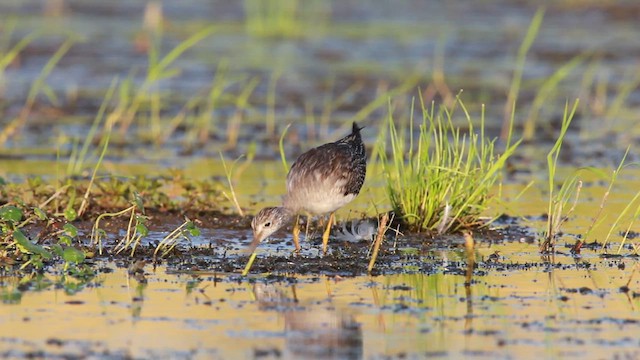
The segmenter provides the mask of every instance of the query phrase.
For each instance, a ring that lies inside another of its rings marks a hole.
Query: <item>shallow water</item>
[[[601,258],[599,248],[582,250],[581,256],[572,256],[564,244],[572,244],[577,234],[583,234],[595,211],[593,206],[605,190],[601,185],[584,189],[585,200],[565,227],[555,258],[540,256],[537,243],[518,242],[490,243],[478,239],[475,253],[478,264],[469,287],[465,286],[463,251],[445,246],[421,253],[419,260],[434,267],[427,273],[416,273],[410,264],[398,264],[404,274],[350,277],[255,274],[243,279],[238,273],[216,273],[209,270],[180,271],[181,266],[144,266],[144,274],[130,274],[122,263],[96,263],[101,272],[87,283],[65,277],[46,274],[47,281],[7,276],[2,277],[0,317],[0,355],[12,357],[60,357],[87,356],[98,358],[278,358],[476,358],[480,359],[543,358],[639,358],[640,304],[640,278],[638,260],[625,248],[621,257]],[[250,230],[205,230],[191,241],[196,247],[227,247],[232,257],[249,241]],[[523,186],[506,186],[503,191],[514,214],[528,215],[546,206],[538,186],[513,200]],[[260,246],[258,255],[288,256],[291,249],[277,242]],[[609,200],[608,217],[625,204],[626,191],[617,191]],[[630,192],[638,186],[635,175],[621,179],[620,188]],[[611,217],[593,231],[592,240],[602,241]],[[318,245],[303,243],[303,254],[317,254]],[[536,216],[529,216],[529,224],[541,229],[544,223]],[[152,231],[147,241],[159,240],[166,232]],[[276,237],[288,239],[291,234],[283,233]],[[620,234],[614,234],[614,241],[620,241]],[[606,251],[615,254],[616,245]],[[330,246],[335,249],[341,243],[333,242]]]
[[[461,2],[443,5],[436,2],[403,1],[391,7],[383,1],[359,0],[332,2],[328,16],[316,7],[300,7],[307,17],[318,20],[320,29],[310,25],[301,27],[299,36],[263,38],[252,34],[245,20],[249,1],[232,3],[192,0],[174,4],[163,3],[164,25],[162,55],[207,24],[218,29],[171,65],[177,74],[152,86],[163,91],[161,127],[170,128],[172,118],[190,100],[206,94],[220,74],[220,63],[228,68],[224,76],[226,97],[211,111],[210,132],[203,143],[196,143],[197,120],[191,112],[180,128],[170,133],[161,146],[150,148],[147,142],[154,125],[143,112],[130,129],[115,131],[127,147],[109,150],[108,160],[139,164],[156,161],[166,167],[180,167],[198,158],[217,158],[218,150],[233,158],[247,153],[248,144],[255,143],[262,158],[278,158],[276,140],[264,135],[265,118],[275,115],[277,135],[289,123],[293,124],[285,146],[288,154],[299,154],[298,141],[307,145],[337,137],[344,124],[358,117],[373,129],[387,117],[387,99],[364,119],[357,114],[381,94],[413,76],[421,80],[400,96],[399,108],[407,108],[419,85],[435,101],[464,89],[462,97],[475,118],[481,104],[486,105],[487,126],[494,131],[501,126],[503,107],[513,74],[517,50],[539,2],[492,0],[481,4]],[[0,20],[11,45],[33,31],[43,33],[5,71],[0,82],[2,104],[0,126],[8,124],[23,107],[29,88],[66,35],[75,34],[79,40],[45,80],[57,102],[40,95],[26,125],[4,145],[0,155],[20,156],[11,166],[27,158],[54,158],[58,149],[64,159],[72,150],[74,140],[83,141],[111,80],[131,77],[137,85],[143,81],[148,64],[148,34],[143,21],[147,1],[118,2],[108,1],[24,1],[0,3]],[[638,33],[633,2],[618,1],[604,4],[559,0],[548,3],[543,25],[526,61],[516,119],[521,124],[529,115],[531,103],[545,80],[574,57],[583,53],[593,54],[548,93],[539,119],[541,136],[552,130],[551,119],[559,116],[567,99],[581,98],[579,134],[585,139],[606,137],[609,130],[630,132],[611,142],[616,151],[622,149],[639,134],[634,116],[640,95],[634,82]],[[238,145],[227,146],[227,132],[236,126],[234,97],[254,79],[258,81],[238,130]],[[436,95],[425,89],[440,75],[446,89]],[[279,74],[273,105],[267,100],[271,79]],[[325,116],[326,105],[344,95],[344,100]],[[48,11],[48,5],[65,4],[59,13]],[[364,134],[369,144],[376,138],[377,130]],[[355,85],[356,91],[345,91]]]
[[[431,270],[417,273],[415,263],[397,263],[403,274],[353,277],[252,274],[247,280],[236,273],[212,273],[212,269],[181,271],[181,258],[155,269],[147,264],[143,274],[130,275],[122,261],[95,264],[101,272],[87,283],[52,270],[43,278],[2,275],[0,279],[0,356],[48,358],[353,358],[640,358],[640,284],[637,259],[629,245],[620,250],[623,256],[601,257],[598,246],[573,257],[567,248],[589,228],[604,196],[606,179],[628,144],[638,143],[637,106],[640,93],[634,84],[638,43],[637,4],[630,2],[557,1],[549,1],[543,25],[527,59],[516,119],[521,125],[542,82],[576,55],[592,50],[594,54],[556,87],[541,113],[540,140],[522,147],[513,163],[516,170],[495,193],[504,197],[487,215],[507,213],[535,231],[543,229],[547,206],[543,145],[557,134],[553,122],[566,100],[580,96],[582,107],[562,154],[567,166],[560,169],[558,179],[570,176],[577,166],[596,164],[606,175],[582,174],[585,183],[575,211],[565,226],[555,258],[540,257],[537,245],[524,241],[489,243],[478,238],[476,256],[479,262],[470,287],[465,287],[465,253],[453,245],[411,250]],[[308,147],[343,136],[345,126],[372,100],[409,76],[417,76],[425,87],[433,82],[433,73],[441,69],[449,92],[464,89],[463,98],[473,114],[486,103],[488,132],[494,133],[502,121],[502,108],[512,77],[517,49],[539,2],[485,1],[477,4],[406,1],[389,6],[385,1],[334,1],[330,17],[303,31],[302,38],[263,38],[251,35],[245,27],[243,3],[195,0],[164,4],[163,52],[207,25],[217,25],[217,32],[176,61],[177,75],[153,86],[164,91],[162,127],[190,100],[207,92],[220,73],[219,64],[229,66],[226,89],[233,99],[255,76],[259,83],[248,105],[235,147],[226,144],[236,110],[231,99],[222,100],[212,112],[211,133],[193,149],[192,118],[160,144],[149,144],[150,121],[144,116],[125,134],[117,132],[99,173],[111,176],[163,176],[176,167],[184,178],[226,183],[218,152],[232,160],[255,145],[258,158],[247,167],[240,160],[233,180],[242,206],[251,213],[261,206],[277,204],[284,189],[285,172],[278,159],[277,138],[263,134],[265,117],[273,110],[278,134],[292,122],[284,147],[290,159]],[[32,31],[45,31],[0,78],[0,132],[20,112],[30,85],[68,32],[82,37],[45,81],[59,102],[39,96],[32,114],[23,128],[0,147],[0,177],[12,182],[39,175],[50,181],[66,176],[67,159],[74,146],[81,145],[109,83],[117,76],[141,82],[148,62],[142,19],[147,1],[114,2],[102,1],[69,2],[61,15],[47,14],[42,5],[57,3],[34,1],[0,2],[1,32],[16,19],[11,45]],[[588,241],[602,242],[614,220],[640,188],[640,173],[632,167],[625,169]],[[237,255],[250,239],[250,229],[210,229],[204,224],[202,234],[180,244]],[[389,209],[379,170],[371,168],[361,196],[338,214],[342,220]],[[363,119],[366,144],[371,148],[387,113],[386,102]],[[273,242],[260,245],[259,255],[289,256],[291,235],[281,231]],[[159,241],[183,219],[152,229],[144,244]],[[324,106],[355,84],[357,88],[323,120]],[[267,99],[270,78],[281,71],[273,107]],[[617,226],[606,252],[615,255],[622,237]],[[90,174],[100,149],[92,147],[83,171]],[[318,246],[303,241],[303,255],[318,256]],[[408,108],[413,93],[407,92],[397,106]],[[638,152],[632,149],[627,162],[637,160]],[[520,196],[530,179],[538,182]]]
[[[73,295],[67,295],[62,288],[25,292],[20,299],[0,307],[3,331],[0,337],[0,354],[7,356],[61,357],[87,355],[98,358],[140,357],[145,358],[387,358],[455,357],[486,358],[636,358],[640,341],[635,335],[640,329],[640,296],[634,292],[620,292],[622,285],[638,290],[638,275],[629,283],[636,260],[602,261],[598,259],[582,259],[576,267],[571,259],[566,259],[566,266],[552,266],[519,271],[503,271],[497,263],[494,269],[476,277],[467,290],[464,277],[443,272],[431,275],[415,274],[351,278],[299,277],[293,275],[288,281],[274,282],[262,277],[252,277],[250,282],[235,282],[236,276],[206,273],[176,274],[163,267],[145,269],[144,279],[129,276],[126,270],[106,264],[113,272],[99,274],[91,284]],[[504,253],[519,253],[521,261],[537,262],[535,245],[497,246]],[[4,278],[3,283],[16,287],[17,279]]]

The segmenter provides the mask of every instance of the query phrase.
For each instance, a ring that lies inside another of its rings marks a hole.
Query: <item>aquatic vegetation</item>
[[[397,59],[380,65],[361,58],[354,62],[344,58],[342,40],[348,45],[367,38],[373,40],[372,48],[382,45],[400,45],[399,50],[424,43],[421,34],[432,31],[429,24],[413,24],[411,29],[379,18],[367,27],[341,19],[330,26],[333,5],[326,2],[289,0],[269,4],[253,0],[244,1],[244,19],[210,24],[176,22],[159,14],[144,47],[135,48],[144,52],[131,69],[127,63],[118,73],[126,77],[114,78],[108,88],[109,77],[79,111],[92,110],[85,125],[73,119],[72,132],[47,123],[51,118],[44,112],[43,121],[60,140],[53,149],[44,149],[51,158],[57,149],[55,179],[27,178],[24,184],[0,184],[0,207],[14,207],[24,214],[19,226],[4,232],[2,248],[8,255],[15,251],[18,242],[35,257],[45,254],[29,243],[42,247],[57,259],[69,246],[85,254],[92,252],[75,243],[79,239],[67,235],[38,239],[28,226],[44,226],[52,234],[60,231],[47,227],[46,221],[69,225],[87,221],[97,225],[96,236],[105,236],[101,220],[111,216],[126,220],[111,251],[132,254],[150,230],[145,209],[180,212],[182,223],[184,211],[221,211],[243,213],[245,193],[236,193],[242,178],[239,175],[257,151],[273,148],[278,131],[283,167],[288,170],[284,140],[297,152],[302,142],[314,143],[353,121],[364,121],[369,130],[385,123],[381,136],[396,136],[391,147],[375,145],[372,158],[389,160],[371,164],[371,174],[383,173],[389,183],[386,190],[398,216],[413,230],[443,233],[486,223],[480,216],[490,208],[489,190],[499,179],[504,162],[516,150],[512,142],[516,102],[523,138],[535,139],[538,129],[554,130],[543,122],[566,80],[590,61],[578,90],[590,100],[575,110],[581,117],[580,136],[594,127],[583,126],[590,118],[599,129],[626,126],[631,98],[640,77],[628,72],[627,81],[609,78],[602,68],[607,66],[605,56],[587,50],[558,54],[561,60],[542,61],[543,65],[530,72],[525,60],[532,52],[538,61],[538,36],[544,37],[544,10],[536,11],[514,58],[512,81],[485,90],[486,80],[450,72],[448,64],[455,59],[445,58],[451,33],[443,30],[437,43],[417,47],[416,56],[431,61],[431,45],[435,46],[433,73],[420,61],[415,66],[398,65]],[[104,175],[101,165],[112,143],[124,158],[131,154],[129,146],[182,146],[188,156],[204,145],[209,146],[197,156],[219,153],[228,159],[239,159],[245,152],[247,161],[227,168],[223,158],[226,181],[193,181],[170,169],[165,177],[119,177],[117,174]],[[75,45],[76,37],[53,39],[53,46],[44,49],[37,42],[51,41],[41,32],[31,32],[29,28],[22,39],[13,39],[11,24],[2,26],[5,32],[0,46],[0,73],[9,67],[36,39],[35,49],[45,54],[36,63],[46,63],[28,89],[23,113],[17,119],[46,102],[67,116],[77,109],[60,104],[60,88],[49,88],[48,80],[62,60],[73,62],[65,55]],[[210,50],[219,37],[241,35],[249,47],[255,42],[277,42],[328,35],[326,45],[311,49],[313,62],[294,66],[292,73],[280,62],[271,63],[257,56],[249,70],[238,60],[244,49],[233,47],[229,60]],[[553,190],[545,238],[553,238],[568,219],[580,189],[578,178],[554,179],[567,187]],[[484,101],[507,91],[501,139],[507,142],[503,153],[497,150],[498,143],[488,140],[484,129]],[[179,61],[195,62],[212,78],[193,94],[176,94],[175,87],[192,70]],[[422,126],[407,125],[415,109],[405,104],[416,85],[431,77],[421,98]],[[23,120],[10,121],[1,129],[0,140],[12,138],[16,131],[29,131]],[[473,100],[463,104],[453,91],[454,86],[474,86]],[[630,204],[611,229],[611,235],[635,213],[636,204]],[[433,178],[438,185],[420,190],[412,186]],[[173,237],[156,250],[159,255],[173,248]],[[197,219],[184,219],[183,227],[196,230]],[[317,64],[320,77],[309,77],[306,70]],[[389,100],[395,108],[387,119],[382,115]],[[389,204],[375,193],[374,207]],[[632,235],[632,221],[623,237],[622,245]],[[291,87],[298,76],[304,78],[299,89]],[[368,236],[375,227],[362,229],[362,236]],[[605,118],[596,124],[590,114]],[[345,232],[357,238],[360,229]],[[481,110],[481,119],[469,116]],[[443,103],[437,107],[424,99]],[[393,191],[389,188],[408,188],[404,191]],[[62,250],[52,248],[59,241]],[[68,259],[80,259],[79,253]],[[377,43],[378,38],[392,39]]]
[[[233,203],[237,211],[240,216],[244,216],[243,210],[239,203],[234,189],[233,182],[232,178],[233,170],[237,162],[240,158],[236,159],[232,164],[231,168],[228,168],[223,156],[220,152],[220,158],[221,158],[227,180],[228,185],[229,187],[230,195],[227,194],[227,192],[223,192],[223,194],[227,199]]]
[[[592,167],[580,168],[561,179],[557,178],[558,161],[562,146],[579,104],[577,99],[571,108],[566,104],[560,131],[554,145],[547,155],[547,170],[548,212],[540,246],[540,252],[549,253],[553,251],[557,240],[562,232],[561,228],[571,217],[576,209],[583,185],[581,178],[584,171],[590,171],[597,174],[601,178],[605,178],[603,171]],[[582,247],[591,238],[593,230],[602,225],[606,217],[605,208],[610,196],[615,191],[614,187],[623,169],[627,166],[626,160],[631,148],[627,148],[617,166],[612,172],[606,188],[586,230],[572,247],[572,253],[579,254]],[[631,231],[633,225],[640,214],[638,202],[640,198],[640,193],[636,193],[632,198],[625,202],[624,208],[616,214],[615,220],[607,226],[607,233],[600,247],[601,251],[606,251],[607,246],[614,231],[619,230],[622,223],[628,220],[628,225],[621,233],[622,239],[616,252],[620,254]],[[637,252],[636,246],[632,243],[633,252]]]
[[[387,126],[389,136],[383,135],[378,143],[378,152],[386,181],[387,193],[393,209],[404,224],[414,231],[426,231],[440,233],[451,232],[486,224],[479,216],[488,208],[491,189],[500,176],[507,160],[515,151],[519,143],[507,144],[502,154],[497,152],[495,140],[486,139],[484,129],[484,111],[480,117],[480,123],[477,130],[463,103],[458,97],[452,109],[441,106],[437,114],[433,103],[429,109],[421,102],[422,121],[418,125],[419,129],[418,138],[414,141],[414,132],[415,122],[412,116],[404,123],[395,119],[390,108]],[[453,118],[457,115],[456,111],[462,111],[467,127],[466,131],[454,125]],[[402,127],[398,130],[396,123],[400,123]],[[387,158],[389,152],[391,157]]]
[[[108,148],[111,131],[113,124],[113,118],[107,118],[106,113],[108,105],[112,100],[117,86],[117,79],[114,79],[106,93],[89,130],[83,140],[82,146],[79,150],[77,144],[74,145],[67,161],[66,175],[67,177],[80,175],[85,170],[91,160],[97,159],[94,169],[92,179],[95,179],[96,172],[100,166]],[[91,147],[94,142],[102,143],[102,148],[101,152],[93,156],[89,156]],[[104,132],[101,140],[97,133],[101,124],[102,124]],[[58,159],[60,156],[60,150],[58,150]]]
[[[169,123],[174,123],[171,127],[161,122],[161,115],[162,105],[165,101],[166,94],[160,86],[160,81],[176,76],[181,71],[172,67],[175,61],[185,52],[210,35],[217,29],[213,26],[209,26],[195,33],[175,46],[163,56],[160,55],[161,51],[160,45],[161,33],[156,36],[148,53],[148,68],[143,81],[139,86],[135,86],[132,78],[126,79],[121,85],[119,91],[119,103],[113,113],[119,116],[114,116],[112,126],[118,125],[120,134],[125,134],[137,118],[142,114],[147,114],[146,128],[148,129],[152,139],[156,141],[161,141],[167,136],[166,131],[173,131],[177,126],[176,122],[182,122],[183,116],[179,112]],[[140,122],[144,121],[141,117]]]
[[[561,129],[554,145],[547,155],[547,162],[548,176],[547,180],[549,201],[548,202],[547,225],[540,248],[541,252],[548,252],[555,246],[556,238],[562,225],[569,217],[574,209],[579,197],[582,184],[576,173],[565,179],[557,192],[555,191],[556,183],[556,174],[558,163],[558,159],[562,145],[574,115],[579,102],[576,100],[570,110],[568,104],[566,104]]]
[[[616,253],[620,254],[626,243],[634,234],[632,230],[634,224],[640,217],[640,191],[637,191],[633,197],[628,201],[623,209],[619,212],[611,225],[602,245],[602,250],[604,251],[611,238],[611,236],[615,230],[619,229],[620,224],[626,221],[628,223],[622,232],[622,240],[621,240]],[[611,190],[611,188],[622,168],[626,157],[626,152],[624,157],[621,161],[617,169],[613,172],[609,187],[606,193],[607,196]],[[631,246],[634,254],[637,255],[640,253],[640,247],[636,244],[631,243]],[[604,198],[598,213],[600,213],[606,200]]]
[[[72,223],[61,224],[38,208],[34,208],[32,213],[27,216],[19,207],[12,205],[0,206],[0,250],[3,254],[0,264],[6,268],[10,268],[13,264],[19,264],[21,270],[31,266],[37,269],[42,269],[45,262],[61,259],[64,263],[63,272],[76,271],[88,255],[78,246],[78,230]],[[32,239],[28,238],[23,229],[37,220],[47,222],[46,228]],[[45,247],[42,243],[47,239],[50,245]]]
[[[83,263],[85,258],[92,256],[94,245],[101,255],[106,247],[103,241],[108,234],[100,225],[105,218],[128,217],[124,230],[125,234],[112,244],[108,244],[109,253],[117,254],[129,248],[132,257],[141,241],[148,233],[146,208],[152,208],[156,211],[198,211],[222,211],[222,187],[208,182],[188,180],[176,173],[174,177],[151,179],[142,177],[134,178],[104,178],[94,177],[90,180],[68,179],[64,186],[56,187],[45,183],[37,177],[25,183],[5,183],[0,186],[0,251],[3,255],[0,264],[19,265],[23,268],[30,266],[40,268],[47,262],[64,261],[66,270]],[[78,230],[72,221],[87,221],[93,222],[89,243],[82,241]],[[191,221],[186,226],[187,232],[192,235],[197,233],[198,229]],[[85,202],[84,196],[91,185],[95,187]],[[85,210],[81,213],[74,210],[80,208],[85,203]]]
[[[69,37],[60,45],[56,51],[43,66],[36,80],[32,83],[26,98],[25,103],[20,113],[7,124],[0,132],[0,145],[4,144],[22,128],[26,122],[32,109],[35,105],[37,96],[41,94],[45,95],[53,103],[57,102],[55,95],[45,81],[55,68],[62,58],[71,48],[76,41],[75,37]],[[20,42],[6,55],[10,56],[4,60],[8,60],[15,56],[26,45],[34,39],[30,36],[28,36],[23,39],[24,44]]]
[[[536,4],[532,0],[508,6],[467,3],[435,8],[424,2],[329,2],[321,0],[246,0],[239,2],[146,3],[144,39],[138,36],[144,3],[134,2],[123,7],[97,1],[73,5],[62,18],[40,20],[32,4],[4,3],[2,18],[17,17],[21,28],[11,36],[4,21],[0,29],[0,85],[9,84],[0,96],[0,137],[8,137],[0,155],[0,205],[0,300],[5,304],[0,315],[11,334],[0,339],[0,353],[8,357],[169,357],[308,357],[330,355],[355,358],[500,357],[637,357],[637,314],[639,294],[638,255],[639,175],[620,157],[626,145],[638,143],[637,101],[640,78],[634,58],[633,6],[617,4],[593,4],[562,0],[532,17]],[[242,250],[250,239],[249,219],[241,213],[277,201],[288,157],[344,131],[354,121],[366,126],[362,136],[372,151],[362,195],[342,215],[351,221],[362,209],[365,220],[338,223],[330,253],[320,257],[317,245],[306,246],[298,257],[291,255],[290,237],[281,236],[266,244],[249,277],[239,276],[247,257]],[[43,66],[72,31],[82,32],[84,42],[73,46],[44,81],[37,80]],[[587,165],[612,174],[609,184],[580,167]],[[565,124],[561,124],[565,99],[579,98],[581,103],[565,108]],[[423,91],[413,107],[410,100],[418,83]],[[475,228],[504,212],[490,227]],[[555,256],[540,256],[540,243]],[[629,158],[637,161],[637,149],[629,148]],[[61,321],[68,332],[49,325]],[[20,111],[39,86],[35,99]],[[565,241],[579,241],[571,251]],[[379,142],[370,141],[379,128]],[[27,121],[11,121],[27,114]]]
[[[20,41],[16,42],[13,46],[9,47],[9,40],[15,29],[16,25],[16,21],[8,20],[3,25],[3,37],[0,49],[0,94],[4,94],[5,80],[5,73],[8,66],[17,59],[21,51],[22,51],[32,42],[38,38],[39,34],[35,32],[33,32],[23,37]]]
[[[544,17],[544,11],[541,7],[536,13],[531,21],[526,34],[519,48],[515,64],[515,71],[513,75],[504,109],[502,126],[501,131],[501,138],[506,141],[509,136],[510,138],[513,125],[513,117],[515,110],[518,96],[519,96],[526,59],[527,54],[533,43],[536,38]]]
[[[573,59],[557,69],[554,73],[541,84],[540,88],[532,102],[527,118],[524,124],[522,137],[524,141],[529,141],[533,140],[536,133],[537,122],[543,107],[548,106],[549,100],[556,90],[558,83],[568,76],[571,72],[584,62],[587,55],[583,54],[575,57]]]

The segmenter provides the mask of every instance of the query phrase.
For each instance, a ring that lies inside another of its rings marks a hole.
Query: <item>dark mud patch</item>
[[[243,217],[215,211],[160,211],[147,208],[145,215],[148,219],[146,224],[150,232],[138,245],[131,256],[131,248],[118,252],[114,251],[116,245],[125,234],[130,221],[129,216],[107,218],[100,222],[100,227],[107,235],[100,248],[91,242],[91,236],[95,223],[93,215],[89,214],[85,218],[72,223],[78,230],[82,248],[91,255],[87,260],[90,264],[104,260],[115,262],[119,267],[128,267],[143,264],[167,265],[171,271],[191,273],[240,273],[247,263],[249,255],[244,251],[251,240],[250,216]],[[353,224],[338,224],[329,243],[329,252],[322,256],[320,236],[312,236],[307,240],[302,239],[302,251],[295,255],[291,237],[291,227],[280,231],[273,239],[263,242],[258,248],[258,255],[251,269],[251,274],[271,274],[275,276],[300,275],[323,275],[347,277],[366,275],[371,255],[372,237],[361,239],[340,240],[342,235],[340,229],[352,229]],[[405,232],[401,236],[389,231],[385,237],[371,275],[406,273],[438,273],[465,274],[467,265],[463,237],[459,234],[450,234],[437,236]],[[487,247],[506,242],[531,243],[536,241],[535,231],[518,224],[518,220],[505,215],[489,227],[477,229],[472,236],[479,246]],[[163,256],[155,250],[162,239],[186,220],[193,221],[202,233],[191,239],[182,239],[177,246]],[[488,269],[525,269],[545,266],[544,262],[528,264],[512,263],[497,251],[489,256],[477,258],[475,273],[481,274]],[[45,246],[55,244],[57,231],[62,228],[62,223],[48,223],[36,221],[26,226],[23,230],[31,240]],[[321,234],[320,229],[311,224],[310,234]],[[376,219],[358,220],[376,224]],[[452,255],[443,257],[444,252]]]
[[[108,234],[103,243],[102,251],[90,242],[92,229],[95,223],[92,219],[73,222],[82,236],[84,250],[93,255],[86,261],[89,266],[105,261],[115,262],[116,266],[130,269],[130,274],[143,278],[145,265],[166,265],[170,272],[198,275],[215,274],[233,281],[242,281],[240,273],[250,259],[245,250],[251,239],[250,216],[243,217],[215,211],[159,211],[148,208],[146,213],[150,235],[142,240],[132,256],[129,248],[119,252],[114,251],[115,245],[125,234],[129,220],[128,216],[105,219],[99,226]],[[339,229],[350,228],[349,224],[338,223],[334,229],[327,254],[322,256],[320,236],[311,235],[308,240],[302,239],[302,251],[296,255],[290,236],[292,227],[279,231],[274,238],[260,244],[250,272],[250,281],[284,282],[299,275],[323,275],[337,277],[352,277],[368,275],[368,267],[371,256],[372,238],[343,240]],[[371,275],[410,274],[451,274],[465,276],[468,270],[468,263],[463,236],[459,234],[433,235],[404,232],[399,236],[390,230],[385,237]],[[489,226],[474,230],[473,237],[477,247],[484,248],[483,255],[477,252],[473,273],[477,276],[484,276],[490,271],[504,272],[533,270],[545,272],[557,269],[584,269],[593,270],[597,267],[591,262],[581,260],[581,255],[571,253],[568,249],[557,247],[555,253],[529,256],[527,261],[515,260],[497,250],[487,252],[492,246],[507,243],[533,244],[538,241],[536,231],[521,225],[518,219],[504,215]],[[176,247],[162,256],[156,250],[161,239],[180,225],[186,219],[193,221],[203,232],[195,238],[181,240]],[[54,230],[61,227],[34,223],[25,228],[27,234],[43,246],[55,242]],[[553,261],[554,255],[574,259],[571,263]],[[584,246],[583,250],[595,254],[599,247]],[[321,229],[311,224],[310,234],[321,234]],[[376,224],[376,219],[357,220]]]

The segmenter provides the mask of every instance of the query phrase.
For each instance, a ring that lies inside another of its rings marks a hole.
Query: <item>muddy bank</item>
[[[248,260],[245,250],[251,239],[250,216],[241,217],[220,212],[192,211],[181,212],[146,209],[148,236],[142,238],[133,255],[129,247],[116,253],[114,246],[124,236],[130,221],[128,216],[106,218],[99,223],[99,228],[106,232],[106,236],[102,241],[102,254],[97,244],[90,244],[90,238],[95,225],[95,220],[79,220],[72,223],[79,230],[78,241],[82,244],[79,248],[90,254],[89,264],[101,260],[115,261],[123,266],[128,266],[137,262],[152,265],[162,264],[175,271],[193,273],[205,272],[227,274],[241,272]],[[354,222],[340,223],[334,226],[327,255],[321,255],[320,229],[315,222],[310,226],[310,240],[302,240],[303,247],[300,254],[294,254],[290,225],[259,246],[257,258],[250,273],[278,276],[290,274],[307,275],[355,276],[366,275],[376,220],[376,218],[355,220],[355,225],[364,224],[373,228],[363,236],[354,231]],[[412,234],[398,224],[392,224],[391,229],[397,229],[402,233],[397,235],[394,230],[387,231],[372,274],[417,273],[428,273],[441,272],[464,274],[466,264],[463,235],[446,235]],[[534,231],[518,224],[513,218],[505,216],[491,226],[474,231],[474,238],[479,246],[486,247],[506,242],[531,243],[537,241]],[[199,234],[179,239],[177,246],[163,256],[155,250],[164,237],[182,224],[186,218],[190,220],[199,228]],[[30,239],[38,239],[38,244],[47,246],[57,242],[56,234],[61,227],[60,223],[33,222],[22,229]],[[477,271],[482,272],[482,267],[513,269],[541,266],[546,264],[514,264],[497,253],[480,260]],[[454,254],[452,259],[441,259],[438,254],[447,252]],[[90,213],[86,219],[93,219]]]

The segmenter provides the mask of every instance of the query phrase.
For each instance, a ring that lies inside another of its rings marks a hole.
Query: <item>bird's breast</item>
[[[345,195],[344,190],[344,185],[341,180],[335,182],[325,181],[316,181],[308,186],[297,187],[288,193],[284,200],[284,206],[293,209],[297,212],[308,212],[314,214],[324,214],[332,212],[342,207],[350,202],[355,198],[357,194],[352,193]]]

